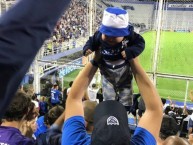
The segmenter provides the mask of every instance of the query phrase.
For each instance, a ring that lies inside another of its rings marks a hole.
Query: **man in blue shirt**
[[[59,98],[61,95],[61,93],[58,89],[58,85],[56,84],[54,84],[53,88],[51,90],[51,104],[54,106],[58,104],[60,104],[60,102]]]
[[[74,144],[88,145],[92,144],[93,145],[97,144],[104,145],[112,144],[121,145],[125,144],[140,145],[156,145],[156,139],[158,138],[162,119],[162,108],[163,108],[161,100],[154,86],[141,66],[137,57],[129,61],[134,75],[140,92],[143,97],[146,106],[146,110],[139,123],[136,129],[132,138],[130,138],[128,126],[127,121],[127,114],[124,108],[120,103],[112,101],[107,101],[97,106],[94,117],[94,129],[92,133],[92,138],[87,134],[85,126],[84,114],[82,102],[82,97],[89,84],[98,68],[98,63],[100,63],[100,51],[96,51],[94,59],[89,62],[85,67],[79,74],[75,80],[73,84],[66,103],[65,120],[63,129],[62,140],[62,145],[76,145]]]

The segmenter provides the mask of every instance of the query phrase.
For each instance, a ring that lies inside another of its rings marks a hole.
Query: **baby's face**
[[[108,36],[104,34],[102,34],[102,40],[107,42],[108,44],[112,46],[117,44],[121,42],[124,38],[125,37],[116,37]]]

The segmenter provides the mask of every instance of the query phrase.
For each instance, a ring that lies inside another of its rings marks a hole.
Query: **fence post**
[[[156,84],[156,75],[157,77],[156,73],[157,69],[158,55],[160,44],[161,27],[162,19],[162,14],[163,4],[163,0],[161,0],[159,1],[158,14],[157,12],[158,16],[157,21],[156,26],[157,24],[157,28],[156,31],[157,29],[156,42],[155,51],[153,52],[155,52],[153,63],[153,81],[155,86]]]
[[[184,101],[184,105],[186,105],[188,93],[189,84],[189,80],[187,80],[186,87],[185,97]]]

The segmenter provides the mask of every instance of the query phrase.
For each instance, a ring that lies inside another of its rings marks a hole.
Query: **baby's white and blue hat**
[[[100,32],[108,36],[121,37],[129,35],[130,33],[128,29],[129,23],[129,19],[128,12],[126,10],[116,7],[109,7],[104,10],[104,12],[102,22],[102,23],[99,29]]]

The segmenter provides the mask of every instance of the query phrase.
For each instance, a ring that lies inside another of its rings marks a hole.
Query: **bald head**
[[[163,145],[190,145],[188,141],[184,139],[177,136],[172,136],[168,137],[164,142]]]
[[[84,112],[84,117],[87,122],[92,124],[93,122],[93,117],[95,109],[98,104],[96,101],[93,101],[87,100],[83,102]]]

